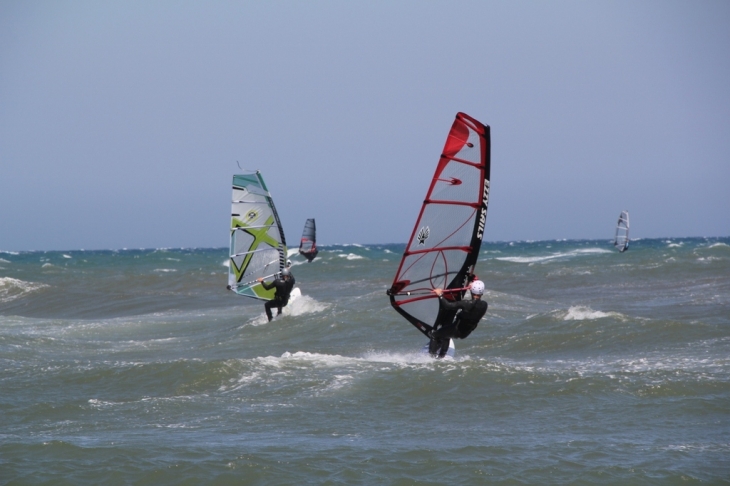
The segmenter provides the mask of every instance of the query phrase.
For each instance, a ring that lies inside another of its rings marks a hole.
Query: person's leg
[[[278,311],[276,316],[281,315],[282,311],[282,307],[280,304],[279,306],[277,306]]]
[[[433,356],[437,356],[442,345],[442,341],[433,337],[432,337],[429,343],[429,354]]]
[[[275,301],[267,301],[265,304],[265,311],[269,322],[270,321],[273,319],[271,308],[273,306],[274,302]]]
[[[437,330],[432,333],[432,339],[429,345],[429,353],[443,359],[449,349],[450,339],[457,336],[457,328],[454,323],[450,323],[442,326]]]
[[[446,355],[448,351],[451,339],[452,338],[447,338],[443,340],[442,340],[440,348],[438,354],[438,358],[444,358]]]

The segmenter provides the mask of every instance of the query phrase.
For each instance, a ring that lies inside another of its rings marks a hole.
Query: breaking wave
[[[611,317],[620,317],[621,313],[596,311],[587,306],[571,306],[568,310],[563,320],[590,320]]]
[[[24,281],[8,277],[2,277],[0,280],[0,303],[9,302],[37,290],[48,287],[48,285],[44,284]]]
[[[496,260],[518,263],[539,263],[562,258],[567,258],[589,254],[606,253],[612,253],[611,251],[599,248],[590,248],[588,249],[579,249],[567,252],[555,253],[548,255],[529,257],[495,257]]]
[[[325,310],[331,306],[327,304],[322,303],[311,297],[306,295],[302,295],[299,288],[293,288],[289,303],[283,308],[281,316],[275,316],[274,319],[290,316],[298,316],[308,314],[317,313]],[[269,322],[264,312],[250,320],[248,324],[256,326],[268,323]],[[273,313],[276,314],[275,308]]]

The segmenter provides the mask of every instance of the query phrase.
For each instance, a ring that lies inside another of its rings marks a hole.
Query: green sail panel
[[[250,173],[234,175],[230,233],[230,250],[228,287],[237,294],[261,300],[273,300],[275,289],[265,290],[256,279],[261,278],[268,280],[276,277],[285,268],[287,253],[286,243],[283,229],[270,194],[259,171]]]

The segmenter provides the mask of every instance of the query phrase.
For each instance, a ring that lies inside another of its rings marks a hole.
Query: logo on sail
[[[489,197],[489,188],[490,184],[488,180],[485,180],[484,187],[482,203],[479,222],[478,224],[477,237],[481,240],[483,237],[486,219],[487,209]]]
[[[424,245],[430,234],[430,230],[428,226],[425,226],[420,229],[418,234],[417,237],[419,244],[420,245]]]

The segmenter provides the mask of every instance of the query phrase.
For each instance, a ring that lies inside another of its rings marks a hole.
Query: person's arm
[[[272,281],[272,282],[267,284],[264,280],[263,278],[258,278],[257,281],[261,283],[262,287],[266,290],[269,290],[275,286],[276,280]]]
[[[443,297],[443,289],[437,288],[432,290],[438,297],[440,307],[447,310],[456,310],[461,308],[462,301],[457,301],[453,302]]]

